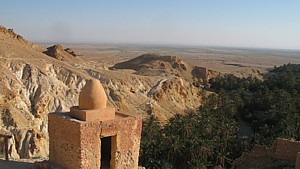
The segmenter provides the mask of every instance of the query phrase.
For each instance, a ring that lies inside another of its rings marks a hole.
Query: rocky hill
[[[18,41],[19,43],[27,45],[33,47],[34,45],[25,39],[20,35],[16,34],[13,30],[14,29],[7,29],[4,27],[0,25],[1,40],[5,40],[14,39]]]
[[[169,76],[170,74],[179,77],[183,78],[188,81],[192,81],[196,78],[199,80],[205,81],[217,75],[219,75],[219,72],[213,71],[203,67],[194,66],[192,67],[188,64],[181,60],[182,59],[178,56],[162,56],[154,54],[145,54],[129,60],[124,62],[118,63],[111,67],[111,69],[131,69],[136,71],[135,74],[147,76],[165,76],[163,75]]]
[[[11,142],[11,155],[15,158],[47,158],[48,154],[48,123],[47,114],[54,111],[68,111],[71,106],[78,105],[78,95],[86,80],[93,77],[101,81],[105,89],[111,106],[115,106],[118,110],[132,114],[146,116],[149,114],[154,114],[163,122],[177,113],[183,113],[190,109],[194,109],[200,106],[202,101],[201,97],[205,94],[204,90],[193,85],[195,78],[199,80],[199,74],[192,73],[193,69],[187,64],[181,61],[179,57],[175,56],[167,56],[143,55],[132,60],[114,65],[111,70],[105,70],[95,63],[84,60],[84,57],[75,56],[75,52],[70,49],[64,49],[58,44],[47,49],[31,43],[15,33],[11,30],[0,26],[0,56],[1,60],[0,67],[0,80],[1,84],[0,91],[0,128],[12,132],[14,136]]]
[[[161,56],[153,54],[145,54],[135,58],[116,64],[110,68],[113,75],[116,79],[122,77],[121,81],[125,83],[125,86],[131,86],[128,90],[130,92],[124,92],[115,88],[112,92],[117,92],[119,96],[126,97],[130,96],[130,101],[126,99],[123,101],[131,102],[134,108],[137,105],[132,103],[138,103],[138,109],[141,109],[149,114],[154,114],[163,121],[177,113],[183,113],[187,110],[196,108],[200,106],[202,94],[201,90],[193,85],[194,77],[192,73],[192,69],[188,64],[184,62],[177,56]],[[132,84],[132,82],[138,82],[138,84]],[[131,76],[134,80],[130,80]]]
[[[161,56],[153,54],[145,54],[132,59],[115,65],[111,68],[118,69],[132,69],[137,71],[136,74],[138,74],[148,76],[160,76],[163,74],[173,74],[179,76],[179,74],[181,74],[188,73],[185,75],[191,75],[190,73],[191,69],[189,65],[185,63],[177,56]]]

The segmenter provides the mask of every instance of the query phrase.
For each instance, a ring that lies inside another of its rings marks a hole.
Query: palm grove
[[[279,67],[275,67],[266,74],[263,80],[251,77],[245,78],[239,78],[230,74],[216,77],[210,80],[210,90],[215,93],[208,96],[204,99],[204,104],[197,110],[191,111],[183,115],[176,115],[170,119],[167,123],[162,126],[155,116],[151,116],[143,122],[143,126],[140,156],[140,164],[148,168],[172,168],[176,169],[189,168],[210,168],[217,165],[227,168],[231,167],[233,160],[237,158],[244,152],[249,150],[253,144],[259,144],[270,146],[277,137],[300,140],[300,132],[300,65],[292,64],[288,64]],[[246,137],[238,136],[238,120],[242,120],[250,126],[254,134]]]

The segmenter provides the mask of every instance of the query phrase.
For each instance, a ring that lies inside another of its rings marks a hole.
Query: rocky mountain
[[[189,65],[185,63],[177,56],[159,56],[151,54],[143,55],[131,60],[121,63],[115,65],[109,70],[104,69],[96,63],[85,60],[84,57],[75,56],[75,52],[71,49],[65,49],[60,45],[55,45],[46,49],[37,45],[31,43],[15,33],[11,30],[0,26],[0,56],[1,60],[0,67],[0,81],[2,85],[0,87],[0,128],[11,132],[14,136],[10,144],[11,154],[12,158],[47,158],[48,154],[48,121],[47,117],[48,113],[56,111],[68,111],[71,106],[78,105],[78,96],[87,79],[94,78],[99,79],[103,85],[107,94],[110,106],[116,107],[118,111],[126,112],[132,114],[146,116],[149,114],[154,114],[163,122],[177,113],[184,113],[189,110],[201,106],[202,96],[206,94],[204,90],[194,85],[194,81],[203,75],[196,72]]]

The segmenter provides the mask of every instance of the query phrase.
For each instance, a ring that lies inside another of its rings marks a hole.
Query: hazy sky
[[[300,0],[6,0],[1,2],[0,11],[0,24],[8,28],[12,28],[18,33],[22,35],[29,40],[37,42],[109,42],[159,44],[172,44],[203,45],[208,46],[212,45],[229,46],[255,47],[270,48],[283,48],[300,49]]]

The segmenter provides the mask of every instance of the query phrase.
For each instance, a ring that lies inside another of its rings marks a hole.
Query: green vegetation
[[[227,75],[214,78],[210,80],[210,89],[216,93],[205,98],[204,104],[197,110],[189,112],[184,115],[176,115],[168,121],[165,125],[161,126],[158,120],[153,115],[144,121],[142,134],[140,158],[140,163],[147,168],[172,168],[176,169],[187,168],[211,168],[217,165],[227,168],[231,166],[233,160],[240,156],[242,152],[249,150],[254,143],[270,146],[277,137],[300,139],[300,72],[300,65],[288,64],[271,70],[262,81],[252,77],[244,78],[239,78],[232,75]],[[238,119],[241,119],[249,124],[254,132],[254,136],[244,137],[238,137],[238,127],[237,123]]]
[[[266,145],[271,145],[277,137],[300,139],[300,126],[299,122],[300,118],[300,65],[288,64],[274,69],[269,72],[263,81],[251,78],[241,79],[229,75],[222,78],[220,77],[211,80],[211,88],[215,91],[222,97],[228,96],[237,106],[237,112],[236,116],[241,118],[249,123],[252,127],[255,133],[255,142]],[[235,84],[230,87],[230,83]]]

